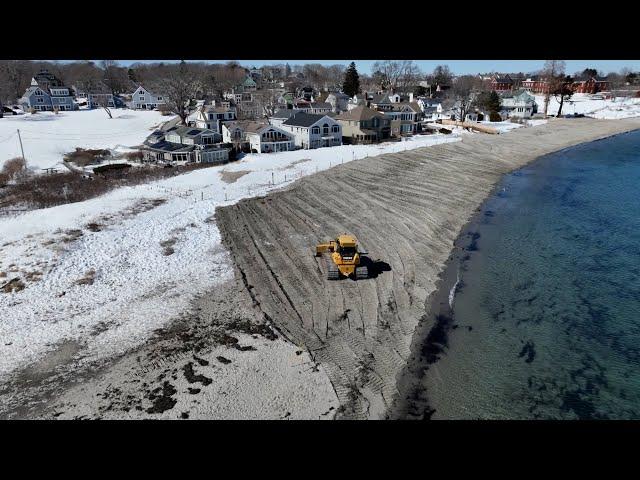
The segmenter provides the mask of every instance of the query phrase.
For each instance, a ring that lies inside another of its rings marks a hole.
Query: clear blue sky
[[[520,72],[527,73],[541,69],[545,60],[417,60],[416,62],[424,72],[431,72],[438,65],[448,65],[455,74],[471,74],[495,71],[502,72]],[[640,71],[640,60],[566,60],[566,73],[571,74],[589,68],[595,68],[602,71],[606,74],[612,71],[619,71],[622,67],[627,67],[635,71]],[[282,63],[296,64],[319,63],[327,65],[336,64],[350,64],[349,60],[237,60],[244,66],[258,66]],[[358,70],[362,73],[371,73],[371,67],[375,60],[355,60]],[[139,61],[133,60],[123,60],[118,62],[125,66]],[[142,60],[138,62],[149,63],[160,61],[170,62],[172,60]],[[229,60],[207,60],[212,63],[223,63]]]

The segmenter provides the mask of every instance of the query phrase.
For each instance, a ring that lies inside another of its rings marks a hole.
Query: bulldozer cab
[[[343,260],[350,261],[348,260],[353,260],[357,252],[357,242],[354,236],[348,235],[341,235],[335,240],[338,246],[337,251],[339,253]]]

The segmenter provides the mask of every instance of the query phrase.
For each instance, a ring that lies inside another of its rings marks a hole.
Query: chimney
[[[409,101],[410,103],[414,101],[414,96],[413,92],[410,92],[409,95]]]

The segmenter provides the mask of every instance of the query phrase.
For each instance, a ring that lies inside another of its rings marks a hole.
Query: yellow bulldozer
[[[331,252],[330,259],[327,263],[327,280],[339,280],[341,276],[348,277],[350,276],[357,280],[369,278],[369,274],[367,266],[362,266],[363,255],[368,253],[359,249],[357,240],[353,235],[341,234],[336,239],[325,243],[317,244],[315,256],[319,257],[326,252]]]

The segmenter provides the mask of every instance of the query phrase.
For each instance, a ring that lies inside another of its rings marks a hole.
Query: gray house
[[[152,110],[165,103],[163,95],[153,93],[141,86],[140,85],[132,95],[131,107],[134,109]]]
[[[165,130],[158,130],[151,134],[144,142],[143,159],[148,162],[170,163],[183,162],[189,163],[193,162],[200,163],[223,163],[229,160],[229,149],[216,145],[221,139],[221,135],[211,130],[191,127],[173,125]]]
[[[294,135],[295,141],[295,146],[305,149],[313,149],[323,147],[337,146],[342,144],[342,127],[337,121],[327,115],[298,112],[282,123],[279,128]]]
[[[31,84],[27,89],[19,102],[22,108],[26,111],[32,109],[36,111],[51,111],[55,110],[66,111],[76,110],[77,106],[73,100],[73,96],[69,88],[65,87],[59,79],[44,69],[32,78]]]

